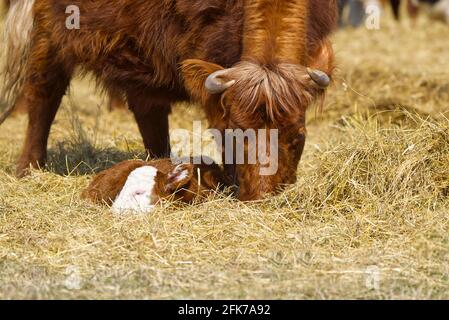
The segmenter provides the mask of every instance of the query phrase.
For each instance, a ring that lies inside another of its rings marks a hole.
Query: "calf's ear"
[[[224,68],[219,65],[207,62],[202,60],[196,59],[189,59],[182,62],[181,69],[184,80],[185,87],[193,98],[201,101],[205,101],[211,95],[206,89],[205,83],[209,76],[215,72],[224,70]]]
[[[192,164],[180,164],[173,168],[167,175],[166,181],[165,190],[170,193],[174,192],[184,187],[192,180],[194,168]]]

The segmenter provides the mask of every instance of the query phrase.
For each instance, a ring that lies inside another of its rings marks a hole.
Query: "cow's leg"
[[[344,27],[345,25],[344,17],[343,16],[346,5],[347,7],[348,0],[338,0],[338,7],[339,21],[339,25],[340,27]]]
[[[47,143],[51,125],[54,119],[62,98],[64,95],[69,84],[71,76],[71,71],[66,70],[63,66],[56,62],[54,52],[43,42],[36,41],[37,45],[31,50],[28,66],[27,75],[21,95],[21,103],[28,113],[28,126],[24,146],[20,157],[17,164],[17,174],[19,177],[25,175],[30,167],[39,168],[44,166],[47,153]]]
[[[356,28],[360,26],[363,22],[365,16],[365,12],[364,3],[360,0],[351,0],[349,3],[350,5],[349,22],[352,27]]]
[[[400,19],[400,8],[401,0],[390,0],[391,5],[395,19],[398,20]]]
[[[407,9],[409,16],[412,20],[413,23],[415,23],[417,18],[419,14],[419,6],[415,4],[416,3],[412,0],[408,0],[407,3]]]
[[[171,111],[170,103],[166,102],[153,102],[150,97],[141,96],[129,93],[127,96],[129,106],[134,115],[143,139],[144,145],[151,158],[162,158],[170,156],[169,125],[169,115]]]

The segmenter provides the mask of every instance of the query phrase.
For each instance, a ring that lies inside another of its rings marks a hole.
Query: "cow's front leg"
[[[134,115],[143,139],[144,145],[151,158],[162,158],[169,157],[171,153],[169,135],[169,115],[171,111],[170,103],[153,102],[150,97],[140,96],[133,94],[128,94],[127,97],[129,106]]]
[[[18,103],[23,109],[27,110],[29,119],[24,146],[20,157],[17,164],[17,175],[21,177],[27,174],[30,167],[39,168],[44,166],[47,154],[47,142],[51,126],[71,78],[71,70],[67,70],[64,66],[57,63],[53,54],[54,50],[49,45],[46,41],[35,41],[35,44],[31,51],[28,65],[27,76]]]

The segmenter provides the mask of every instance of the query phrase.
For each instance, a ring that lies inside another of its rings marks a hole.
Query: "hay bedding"
[[[81,200],[79,194],[88,184],[93,174],[122,160],[142,157],[140,138],[131,115],[121,111],[107,113],[104,98],[94,92],[90,80],[80,80],[73,86],[71,98],[66,98],[51,135],[48,170],[20,180],[13,177],[13,163],[20,151],[26,120],[23,116],[10,118],[0,130],[0,298],[388,298],[449,298],[449,145],[448,96],[449,70],[445,68],[449,46],[446,26],[429,22],[423,19],[412,33],[406,22],[398,28],[388,20],[380,31],[349,30],[336,34],[335,39],[340,71],[322,114],[309,112],[309,137],[304,158],[298,169],[299,182],[277,197],[256,203],[240,203],[221,194],[212,195],[206,203],[189,205],[167,201],[160,203],[151,215],[114,218],[108,210]],[[180,105],[171,118],[172,128],[189,128],[200,112],[196,106]]]

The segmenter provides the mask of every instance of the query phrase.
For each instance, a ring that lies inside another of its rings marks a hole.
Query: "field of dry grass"
[[[79,196],[94,172],[123,159],[142,156],[140,137],[131,115],[124,111],[107,112],[104,97],[94,92],[93,83],[87,80],[76,80],[59,113],[51,135],[49,150],[49,169],[18,181],[12,174],[24,135],[26,118],[20,115],[9,119],[0,128],[0,298],[100,298],[195,298],[378,299],[449,298],[449,108],[448,27],[423,20],[413,29],[405,22],[398,27],[388,20],[380,31],[348,30],[337,33],[334,38],[340,70],[322,113],[310,110],[308,120],[309,138],[303,160],[298,169],[299,182],[280,195],[259,203],[243,203],[218,195],[203,204],[191,206],[163,202],[155,212],[147,216],[114,217],[107,210],[82,201]],[[179,105],[171,117],[172,128],[190,128],[192,120],[203,118],[198,106]]]

